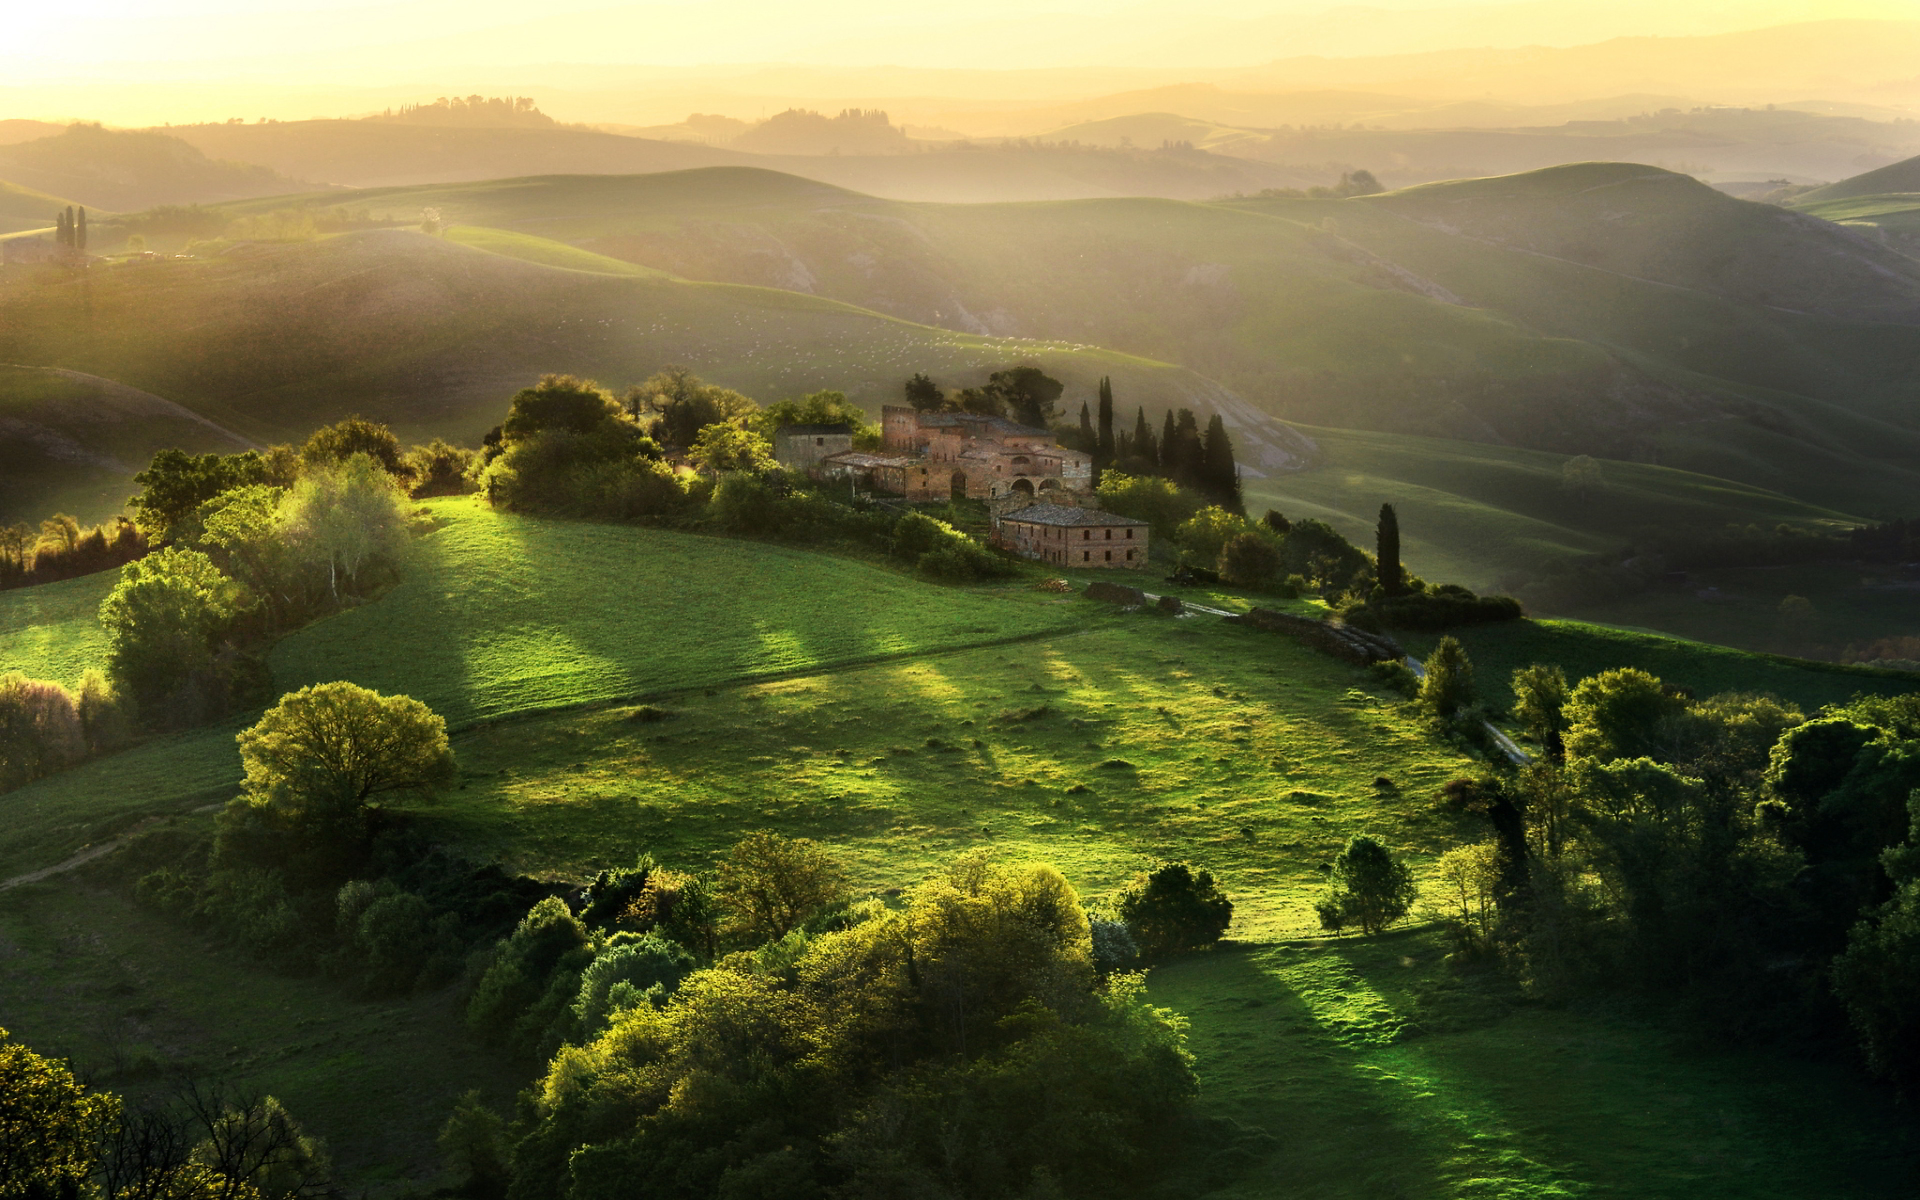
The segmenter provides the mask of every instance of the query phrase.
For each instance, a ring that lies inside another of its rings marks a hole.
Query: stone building
[[[1053,432],[1024,426],[1008,419],[961,412],[924,412],[905,406],[882,407],[883,439],[887,452],[927,463],[935,483],[945,483],[938,495],[925,498],[999,499],[1017,495],[1036,498],[1083,498],[1092,487],[1092,460],[1089,454],[1060,446]]]
[[[1057,565],[1088,568],[1144,569],[1147,565],[1149,529],[1147,522],[1094,509],[1038,502],[1000,515],[994,522],[993,541],[1025,557]]]
[[[813,472],[818,476],[830,478],[852,477],[854,485],[871,491],[903,496],[910,502],[936,501],[947,498],[944,474],[937,476],[926,462],[902,456],[846,451],[822,459]]]
[[[847,423],[834,424],[805,424],[780,426],[775,432],[773,442],[774,455],[780,465],[790,470],[810,472],[824,460],[834,455],[849,452],[852,448],[852,428]]]

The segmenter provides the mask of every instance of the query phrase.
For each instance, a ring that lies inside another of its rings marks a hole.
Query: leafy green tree
[[[651,418],[649,432],[658,442],[682,450],[691,446],[702,430],[715,423],[737,423],[751,418],[758,407],[752,399],[729,389],[705,383],[683,367],[668,367],[627,392],[626,409],[638,419]]]
[[[869,420],[864,410],[839,391],[825,390],[808,394],[798,400],[784,400],[751,413],[748,426],[763,438],[770,439],[781,426],[802,424],[847,424],[853,434],[856,445],[878,446],[880,438],[880,427]]]
[[[608,947],[582,973],[580,987],[573,1010],[583,1037],[597,1038],[616,1014],[640,1003],[664,1004],[681,980],[695,968],[694,958],[687,949],[655,933],[641,936],[623,932],[616,934]]]
[[[403,473],[411,482],[410,495],[416,499],[465,494],[477,489],[474,474],[478,457],[476,452],[436,438],[432,442],[412,447],[402,459]]]
[[[1001,397],[1010,416],[1024,425],[1044,429],[1050,427],[1065,387],[1062,382],[1047,375],[1037,366],[1018,366],[991,374],[985,391]]]
[[[329,596],[338,599],[343,579],[349,593],[358,587],[363,569],[376,561],[395,568],[405,559],[410,543],[407,495],[398,482],[370,456],[358,453],[337,464],[317,464],[306,471],[279,507],[277,523],[293,550],[315,580],[324,578]]]
[[[728,423],[717,423],[704,427],[687,451],[687,460],[700,469],[713,473],[764,472],[776,466],[771,447],[759,434]]]
[[[1157,536],[1173,536],[1178,528],[1202,508],[1200,498],[1180,488],[1171,480],[1147,475],[1130,475],[1117,470],[1105,472],[1095,493],[1103,510],[1148,521]]]
[[[270,625],[279,622],[299,607],[303,588],[298,576],[299,559],[293,542],[286,536],[280,514],[287,490],[262,484],[233,488],[202,504],[197,517],[201,532],[194,540],[196,547],[210,555],[223,572],[243,586],[264,607]]]
[[[1211,569],[1217,565],[1226,544],[1238,534],[1249,532],[1252,528],[1244,518],[1220,506],[1212,505],[1201,509],[1179,526],[1173,537],[1181,548],[1183,561]]]
[[[1158,956],[1206,947],[1218,941],[1229,926],[1234,907],[1208,870],[1195,870],[1186,863],[1170,863],[1139,876],[1121,897],[1117,908],[1143,954]]]
[[[436,1144],[448,1166],[463,1181],[465,1193],[477,1200],[498,1200],[506,1194],[509,1178],[506,1154],[505,1122],[486,1105],[479,1090],[473,1089],[463,1094],[437,1137]]]
[[[1589,758],[1599,761],[1638,757],[1667,758],[1675,746],[1679,723],[1685,712],[1686,702],[1666,688],[1658,678],[1638,668],[1618,668],[1584,679],[1574,688],[1563,712],[1567,723],[1566,752],[1570,758]]]
[[[527,439],[541,432],[557,431],[586,435],[600,433],[620,422],[624,410],[612,394],[594,382],[569,375],[549,374],[541,377],[537,384],[516,393],[510,400],[508,415],[501,428],[504,439],[509,443]]]
[[[286,695],[255,724],[236,738],[244,770],[245,800],[289,811],[339,815],[356,812],[379,798],[397,794],[430,795],[453,780],[456,770],[443,719],[422,703],[405,695],[387,696],[345,681],[311,685]]]
[[[122,567],[119,582],[102,603],[99,616],[108,636],[108,674],[117,690],[132,697],[142,711],[157,713],[186,686],[209,681],[213,670],[215,646],[231,625],[239,607],[240,589],[200,551],[169,547]]]
[[[157,452],[147,468],[133,477],[142,490],[128,502],[139,527],[156,541],[176,541],[194,532],[188,524],[203,504],[232,488],[268,482],[267,462],[254,450],[234,455],[209,454],[196,456],[172,448]]]
[[[1464,647],[1451,635],[1441,639],[1427,659],[1419,696],[1420,702],[1435,716],[1443,720],[1451,720],[1474,704],[1475,698],[1473,668]]]
[[[76,763],[86,754],[88,747],[83,723],[73,696],[57,683],[30,679],[21,672],[0,675],[0,791],[8,790]]]
[[[906,383],[904,391],[906,402],[918,411],[940,411],[946,407],[946,396],[932,379],[923,373],[915,373]]]
[[[1355,835],[1332,863],[1327,894],[1316,905],[1323,928],[1338,930],[1356,923],[1368,937],[1406,916],[1418,894],[1410,869],[1379,841],[1368,835]]]
[[[508,938],[496,947],[468,1004],[467,1019],[471,1029],[493,1043],[508,1042],[522,1049],[537,1048],[559,1022],[572,1023],[571,1006],[578,995],[581,973],[595,955],[590,934],[559,898],[548,897],[533,906]]]
[[[100,1139],[118,1119],[120,1107],[117,1097],[93,1091],[77,1080],[65,1063],[36,1054],[11,1038],[6,1030],[0,1028],[0,1200],[27,1200],[82,1195],[97,1160]]]
[[[1250,529],[1233,535],[1223,544],[1215,567],[1224,580],[1237,586],[1255,589],[1271,589],[1279,583],[1282,564],[1281,552],[1272,539]]]
[[[1565,738],[1568,722],[1566,710],[1569,694],[1565,671],[1558,664],[1533,664],[1514,672],[1511,685],[1516,698],[1514,713],[1551,762],[1564,763],[1566,755]]]
[[[387,425],[356,416],[351,416],[336,423],[316,430],[303,445],[300,452],[301,462],[305,468],[322,467],[343,463],[356,454],[365,454],[377,461],[389,474],[411,477],[405,464],[398,440]]]
[[[1376,531],[1376,548],[1377,578],[1382,589],[1389,596],[1398,596],[1406,590],[1406,579],[1401,560],[1400,534],[1396,512],[1391,504],[1383,504],[1380,509]]]
[[[727,929],[739,938],[755,942],[777,940],[795,929],[815,913],[847,898],[845,867],[823,847],[809,839],[791,839],[760,830],[736,842],[718,868],[715,897],[728,916]]]

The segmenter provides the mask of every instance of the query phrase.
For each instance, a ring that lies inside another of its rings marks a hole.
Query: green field
[[[1175,857],[1213,868],[1237,904],[1229,947],[1155,971],[1152,994],[1190,1016],[1206,1114],[1235,1123],[1174,1169],[1185,1195],[1452,1198],[1656,1195],[1897,1197],[1920,1163],[1907,1118],[1845,1066],[1682,1045],[1651,1015],[1522,1004],[1501,985],[1448,965],[1436,935],[1417,927],[1375,941],[1321,936],[1311,909],[1327,860],[1356,832],[1383,837],[1426,878],[1437,855],[1483,830],[1435,803],[1441,784],[1486,768],[1428,734],[1422,720],[1355,668],[1214,616],[1135,613],[1015,582],[958,589],[852,557],[634,527],[534,521],[447,499],[397,588],[284,639],[271,659],[279,686],[340,677],[425,698],[452,720],[460,779],[436,801],[407,807],[421,833],[457,855],[550,879],[575,879],[649,851],[670,864],[701,868],[752,828],[822,838],[844,855],[861,890],[906,887],[967,849],[1055,862],[1090,900],[1108,896],[1142,866]],[[436,1182],[432,1138],[455,1095],[477,1086],[499,1102],[534,1069],[481,1054],[458,1028],[458,988],[399,1001],[359,1003],[325,983],[239,964],[197,935],[132,908],[91,867],[0,893],[0,987],[8,1027],[35,1046],[76,1054],[107,1085],[138,1092],[164,1063],[190,1063],[271,1089],[336,1146],[347,1185],[384,1196]],[[43,867],[158,815],[203,828],[239,776],[233,736],[246,719],[146,744],[0,797],[0,878]],[[1809,706],[1864,690],[1911,690],[1913,678],[1837,670],[1572,622],[1475,628],[1462,634],[1491,698],[1514,665],[1555,660],[1573,675],[1633,663],[1700,691],[1768,690]],[[25,646],[41,613],[77,638],[98,578],[0,597],[0,644]]]
[[[98,618],[100,605],[118,580],[118,571],[107,571],[57,583],[0,591],[0,674],[19,671],[33,678],[52,680],[73,688],[87,668],[105,668],[108,641]]]

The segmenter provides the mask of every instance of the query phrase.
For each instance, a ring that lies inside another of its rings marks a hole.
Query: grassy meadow
[[[1230,946],[1155,971],[1152,994],[1190,1017],[1206,1115],[1228,1119],[1227,1137],[1176,1168],[1184,1195],[1410,1197],[1676,1196],[1710,1175],[1720,1196],[1776,1197],[1824,1177],[1849,1181],[1836,1195],[1893,1196],[1920,1160],[1893,1107],[1841,1068],[1718,1054],[1674,1043],[1652,1018],[1521,1005],[1498,985],[1447,966],[1438,936],[1418,926],[1376,941],[1321,936],[1311,910],[1325,864],[1352,833],[1380,835],[1426,877],[1436,856],[1481,831],[1433,802],[1442,783],[1481,770],[1356,668],[1206,615],[1133,614],[1016,582],[961,588],[930,584],[888,565],[777,546],[627,527],[527,520],[454,498],[429,502],[439,527],[421,540],[404,582],[373,602],[319,622],[280,643],[271,660],[279,687],[338,677],[419,696],[450,717],[461,776],[437,801],[409,808],[420,829],[459,855],[547,878],[577,878],[649,851],[670,864],[701,867],[752,828],[823,839],[845,856],[861,889],[903,888],[967,849],[1057,863],[1085,897],[1101,899],[1150,862],[1179,857],[1214,869],[1237,904]],[[487,1058],[465,1037],[452,991],[375,1003],[233,960],[199,935],[134,908],[91,867],[0,892],[0,1009],[27,1042],[99,1065],[102,1082],[136,1091],[157,1079],[158,1064],[187,1062],[271,1089],[336,1146],[348,1184],[382,1196],[436,1176],[432,1138],[454,1097],[475,1086],[501,1104],[532,1067]],[[202,826],[239,777],[233,735],[247,718],[124,751],[0,797],[0,877],[31,871],[154,817]],[[1563,661],[1574,675],[1631,661],[1703,691],[1772,689],[1806,704],[1913,681],[1816,667],[1571,622],[1472,630],[1465,639],[1490,688],[1526,660]],[[35,671],[83,658],[92,610],[111,575],[0,596],[0,646]],[[1222,588],[1193,598],[1237,608],[1252,599]]]
[[[99,607],[118,580],[118,571],[108,571],[56,583],[0,591],[0,674],[17,671],[34,678],[54,680],[72,689],[88,668],[104,668],[107,649],[106,634],[98,619]]]

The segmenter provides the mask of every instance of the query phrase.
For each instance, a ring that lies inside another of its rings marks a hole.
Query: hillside
[[[917,369],[957,383],[975,382],[1013,361],[1035,361],[1070,384],[1070,402],[1089,397],[1103,374],[1136,391],[1203,406],[1229,399],[1217,385],[1180,368],[1078,344],[969,335],[916,325],[825,299],[762,288],[690,283],[659,276],[603,273],[550,266],[408,231],[385,229],[298,243],[239,247],[212,257],[129,264],[82,278],[22,271],[0,281],[0,360],[86,370],[167,396],[193,412],[255,441],[301,439],[318,424],[355,412],[392,423],[404,438],[446,436],[472,443],[500,419],[507,396],[547,371],[572,371],[622,387],[674,362],[767,401],[835,387],[876,410]],[[548,242],[562,257],[579,252]],[[510,249],[540,244],[522,237]]]
[[[1594,164],[1347,201],[1274,199],[1203,205],[1139,199],[1014,206],[915,206],[832,190],[769,173],[722,170],[633,177],[531,179],[470,186],[366,191],[360,201],[401,215],[435,205],[454,223],[523,231],[685,277],[811,292],[914,321],[977,333],[1072,340],[1189,367],[1281,419],[1653,461],[1778,491],[1815,505],[1873,516],[1902,511],[1919,483],[1920,439],[1902,382],[1917,353],[1907,328],[1920,292],[1920,268],[1900,255],[1823,221],[1733,199],[1659,168]],[[1160,410],[1164,397],[1121,392],[1120,401]]]
[[[966,849],[1057,863],[1083,897],[1100,898],[1145,863],[1177,857],[1213,868],[1235,900],[1234,944],[1154,970],[1153,997],[1191,1019],[1206,1117],[1237,1133],[1233,1151],[1194,1164],[1193,1196],[1264,1195],[1280,1177],[1303,1195],[1373,1197],[1384,1181],[1441,1180],[1424,1194],[1468,1198],[1502,1187],[1681,1197],[1699,1140],[1750,1167],[1720,1189],[1737,1200],[1770,1198],[1844,1172],[1854,1196],[1896,1197],[1913,1169],[1898,1110],[1835,1063],[1675,1044],[1661,1026],[1587,1006],[1527,1005],[1490,981],[1446,965],[1446,939],[1418,924],[1379,940],[1319,936],[1311,910],[1329,854],[1362,829],[1388,840],[1428,879],[1434,857],[1480,827],[1431,802],[1441,783],[1478,769],[1353,668],[1257,631],[1209,619],[1166,620],[1016,586],[956,589],[829,555],[676,533],[502,516],[467,498],[429,502],[437,521],[402,584],[379,600],[308,627],[274,653],[275,684],[344,677],[429,697],[452,717],[461,778],[437,803],[405,806],[422,835],[459,855],[572,880],[647,853],[697,869],[748,828],[828,839],[866,892],[910,885]],[[0,892],[0,931],[16,969],[0,978],[11,1030],[103,1068],[103,1086],[137,1085],[140,1072],[183,1063],[244,1071],[329,1141],[347,1183],[383,1195],[439,1177],[433,1138],[454,1098],[473,1087],[503,1105],[524,1082],[525,1068],[481,1049],[461,1025],[459,988],[363,1000],[317,974],[284,974],[236,954],[207,954],[203,935],[128,900],[108,865]],[[204,831],[239,770],[231,725],[153,742],[8,794],[0,864],[9,878],[159,815],[176,837]],[[1473,654],[1493,680],[1518,661],[1563,661],[1579,672],[1634,661],[1701,689],[1766,687],[1806,703],[1899,681],[1802,669],[1662,639],[1616,637],[1579,626],[1529,625],[1475,635]],[[68,620],[0,594],[0,646],[27,622]],[[1629,1146],[1609,1143],[1595,1114],[1653,1114]],[[84,580],[57,587],[78,622]],[[1514,1072],[1546,1052],[1555,1070]]]
[[[0,235],[30,230],[47,229],[52,227],[56,213],[75,202],[16,184],[0,181]]]
[[[132,488],[128,481],[160,449],[175,447],[198,453],[244,450],[250,443],[174,403],[114,381],[67,370],[0,366],[0,523],[36,522],[56,511],[67,512],[90,524],[118,513]]]
[[[49,193],[72,197],[73,202],[95,208],[126,211],[166,204],[200,203],[288,192],[298,187],[297,181],[268,168],[248,163],[211,159],[181,139],[155,131],[108,131],[97,125],[75,124],[58,134],[0,147],[0,179]]]
[[[1895,194],[1920,193],[1920,155],[1851,176],[1802,194],[1793,200],[1796,207],[1816,205],[1832,201]]]
[[[963,203],[1141,195],[1196,200],[1231,192],[1331,182],[1324,168],[1299,169],[1210,155],[1057,149],[972,147],[924,149],[916,153],[756,153],[571,128],[470,128],[415,126],[361,121],[325,120],[267,124],[173,127],[168,132],[213,156],[265,164],[287,175],[361,188],[480,181],[527,175],[652,173],[718,165],[758,166],[898,200]]]

